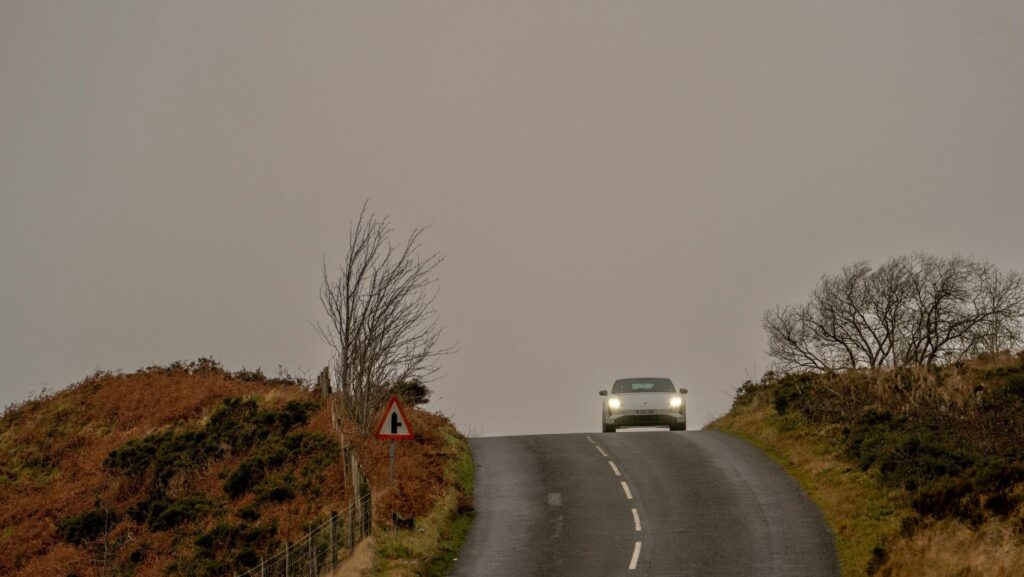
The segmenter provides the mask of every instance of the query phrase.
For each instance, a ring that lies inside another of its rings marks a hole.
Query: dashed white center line
[[[639,540],[635,544],[631,560],[629,566],[629,570],[635,570],[637,565],[642,544]]]
[[[628,569],[631,571],[635,570],[637,566],[642,545],[641,541],[636,541],[634,547]],[[634,522],[636,532],[642,532],[642,527],[638,512],[636,508],[632,508],[631,511]],[[603,457],[608,458],[608,453],[589,436],[585,437]],[[621,481],[621,485],[627,500],[633,500],[633,495],[626,481]],[[609,460],[608,463],[615,476],[621,477],[622,475],[619,469],[614,461]],[[549,504],[555,505],[552,501],[552,496],[555,496],[559,502],[556,504],[560,505],[560,495],[556,494],[549,494]]]

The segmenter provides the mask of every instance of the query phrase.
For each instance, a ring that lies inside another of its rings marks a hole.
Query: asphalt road
[[[818,509],[787,474],[755,447],[721,432],[632,432],[481,438],[470,442],[476,462],[475,500],[476,517],[451,574],[455,577],[603,576],[770,577],[837,577],[839,573],[834,543]]]

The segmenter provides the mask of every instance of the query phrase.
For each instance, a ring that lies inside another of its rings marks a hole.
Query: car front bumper
[[[625,410],[623,411],[613,411],[610,415],[606,415],[604,420],[606,424],[618,427],[630,427],[678,425],[686,422],[686,416],[676,411],[658,411],[653,414],[636,414],[636,411]]]

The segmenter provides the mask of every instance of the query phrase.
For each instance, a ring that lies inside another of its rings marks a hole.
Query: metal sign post
[[[389,441],[389,483],[393,483],[395,475],[395,457],[396,451],[395,442],[393,439]]]

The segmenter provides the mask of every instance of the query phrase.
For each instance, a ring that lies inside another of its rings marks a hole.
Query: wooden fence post
[[[328,367],[325,367],[318,376],[318,386],[324,399],[328,398],[331,392],[330,376]]]
[[[336,537],[336,512],[332,510],[330,518],[329,540],[330,544],[330,564],[332,567],[337,564]]]
[[[354,552],[355,542],[355,530],[356,526],[355,523],[356,519],[355,512],[355,503],[354,501],[349,504],[347,518],[348,546],[350,553]]]
[[[313,575],[319,575],[319,568],[318,547],[314,538],[314,534],[312,531],[310,534],[312,559],[313,563]]]

